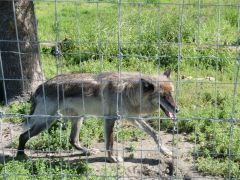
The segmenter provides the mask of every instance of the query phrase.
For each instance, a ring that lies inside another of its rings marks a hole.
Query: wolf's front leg
[[[70,140],[71,145],[73,145],[76,149],[81,151],[86,155],[95,154],[101,151],[98,149],[89,149],[85,147],[81,146],[81,144],[79,140],[79,135],[80,131],[84,118],[82,117],[78,119],[73,119],[71,120],[72,122],[71,132],[69,142]]]
[[[172,157],[170,156],[172,156],[172,152],[166,147],[162,144],[161,140],[157,132],[148,124],[143,120],[139,119],[137,120],[129,120],[129,122],[131,122],[137,127],[143,130],[152,137],[159,148],[160,152],[162,152],[164,155]]]
[[[108,159],[106,159],[110,162],[122,162],[123,160],[122,158],[118,156],[114,156],[113,153],[113,143],[114,139],[113,132],[114,125],[116,120],[112,119],[105,119],[104,123],[105,131],[105,140],[106,148],[108,156]]]

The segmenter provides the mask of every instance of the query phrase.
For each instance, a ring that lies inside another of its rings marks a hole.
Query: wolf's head
[[[169,70],[160,75],[161,76],[148,77],[144,78],[144,76],[141,80],[142,92],[143,99],[142,102],[143,106],[147,107],[147,106],[151,108],[151,110],[156,110],[160,107],[168,117],[173,119],[175,116],[175,112],[176,114],[179,110],[177,106],[173,97],[173,95],[174,89],[172,81],[168,78],[170,78],[170,70]]]

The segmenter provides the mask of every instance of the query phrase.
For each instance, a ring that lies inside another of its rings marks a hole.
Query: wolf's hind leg
[[[81,146],[81,144],[79,140],[79,135],[80,131],[84,118],[83,117],[76,119],[77,118],[70,120],[72,121],[72,125],[71,130],[69,142],[70,142],[72,146],[73,146],[78,150],[82,151],[83,153],[88,155],[91,154],[95,154],[100,151],[97,149],[89,149],[85,147]]]
[[[52,121],[47,120],[47,122],[44,122],[33,125],[30,129],[21,134],[19,138],[19,144],[17,154],[17,156],[22,155],[24,155],[24,152],[25,146],[28,140],[34,136],[38,135],[40,133],[46,129],[49,128],[50,124],[48,124]]]
[[[56,111],[56,107],[55,102],[48,98],[46,98],[46,102],[42,99],[44,98],[39,98],[41,99],[37,102],[36,103],[36,107],[34,107],[33,111],[30,113],[31,117],[25,121],[25,127],[27,130],[20,135],[19,139],[19,143],[17,155],[24,155],[24,152],[25,146],[28,140],[32,137],[38,135],[38,134],[46,129],[47,129],[54,123],[56,119],[53,117],[51,117],[52,116],[54,115]],[[50,117],[45,117],[41,117],[41,115],[46,115],[50,116]]]
[[[133,123],[135,126],[143,130],[152,137],[159,148],[160,152],[161,152],[165,155],[168,156],[172,156],[172,152],[166,147],[162,144],[161,140],[157,132],[148,124],[143,120],[139,119],[137,120],[129,120],[129,122]]]

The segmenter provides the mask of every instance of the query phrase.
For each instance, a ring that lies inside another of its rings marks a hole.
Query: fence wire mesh
[[[3,17],[13,16],[10,18],[0,18],[0,32],[12,31],[16,34],[12,38],[0,36],[0,94],[2,102],[0,113],[0,179],[6,179],[240,179],[240,152],[238,135],[240,131],[240,110],[239,83],[240,5],[237,0],[211,0],[207,1],[197,0],[108,0],[87,1],[81,0],[37,0],[33,1],[21,0],[17,1],[3,0],[0,4],[0,15],[4,8],[9,8],[9,14]],[[8,85],[17,81],[19,90],[30,89],[29,82],[40,85],[30,99],[18,98],[14,101],[10,98],[14,85]],[[32,54],[36,45],[38,55],[34,56],[41,67],[32,71],[39,71],[45,76],[31,77],[25,72],[32,68],[25,60],[28,55]],[[11,63],[18,67],[19,75],[11,70]],[[30,33],[37,33],[36,38],[28,38]],[[15,50],[4,48],[10,45],[16,46]],[[21,127],[23,121],[27,127],[24,132]],[[4,26],[4,22],[8,22],[10,29]],[[171,68],[171,80],[167,78],[169,72]],[[32,12],[33,19],[29,18],[28,12]],[[8,58],[15,57],[15,61],[9,61]],[[29,29],[31,23],[34,31]]]

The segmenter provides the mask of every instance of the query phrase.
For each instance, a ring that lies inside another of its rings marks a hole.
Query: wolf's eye
[[[165,100],[166,96],[165,94],[161,96],[163,97],[161,98],[164,98]]]
[[[171,96],[171,93],[167,93],[163,94],[162,98],[167,99]]]

